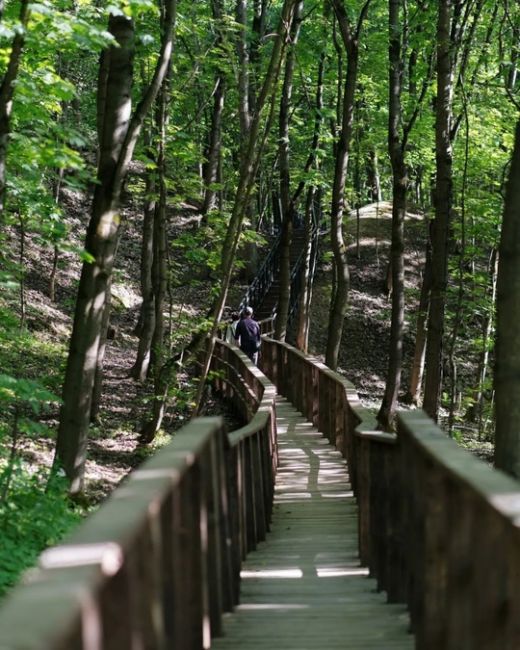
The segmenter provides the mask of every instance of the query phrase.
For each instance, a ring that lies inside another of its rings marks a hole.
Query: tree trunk
[[[155,305],[152,281],[153,250],[154,242],[153,234],[154,224],[154,217],[156,206],[156,183],[157,169],[147,169],[145,185],[145,200],[143,221],[140,272],[140,278],[142,301],[139,318],[135,331],[139,338],[138,350],[136,360],[130,372],[131,376],[137,380],[143,382],[147,375],[150,362],[152,338],[155,325]],[[151,136],[149,142],[149,156],[157,158],[156,154],[151,149]]]
[[[239,65],[238,93],[241,142],[240,150],[242,152],[247,142],[247,136],[251,121],[251,117],[249,103],[249,51],[247,43],[247,0],[237,0],[236,5],[236,22],[240,26],[237,37],[237,50]]]
[[[151,422],[146,425],[141,435],[141,443],[150,443],[161,426],[165,410],[165,400],[168,384],[164,381],[165,377],[161,371],[165,358],[164,335],[164,314],[168,280],[168,264],[166,218],[166,205],[167,199],[165,145],[167,110],[167,95],[169,82],[166,81],[159,99],[158,118],[160,136],[158,162],[159,190],[159,200],[155,210],[153,236],[154,247],[152,271],[152,279],[154,299],[154,327],[151,347],[155,397],[152,410],[153,414]]]
[[[63,391],[63,397],[57,443],[57,454],[71,483],[71,490],[74,494],[82,489],[88,430],[102,323],[116,248],[119,218],[116,214],[116,193],[121,189],[113,187],[116,162],[121,152],[130,115],[131,99],[132,65],[134,50],[134,30],[132,22],[124,17],[110,15],[109,30],[118,46],[112,46],[105,56],[109,57],[108,86],[110,90],[107,94],[104,120],[102,128],[98,180],[95,191],[91,218],[87,232],[85,248],[93,258],[93,262],[83,265],[80,281]]]
[[[12,44],[6,71],[0,85],[0,217],[2,216],[5,205],[6,175],[6,163],[8,143],[10,132],[10,121],[12,110],[12,102],[15,88],[15,84],[21,60],[22,51],[25,43],[25,33],[30,14],[29,7],[29,0],[22,0],[20,6],[19,17],[20,25],[15,34]]]
[[[259,149],[257,141],[260,131],[260,120],[263,108],[268,98],[276,87],[283,59],[288,30],[287,26],[291,24],[295,0],[285,0],[282,11],[276,39],[274,43],[269,65],[257,103],[256,109],[251,125],[247,149],[242,158],[238,185],[230,221],[222,249],[222,257],[220,273],[221,279],[221,286],[219,295],[215,302],[212,317],[213,322],[209,338],[202,370],[198,393],[196,398],[197,408],[200,408],[204,385],[209,369],[219,325],[225,305],[242,225],[250,199],[258,164],[259,157],[263,144]],[[268,124],[264,132],[264,142],[271,122],[274,106],[274,95],[272,96],[271,113],[268,119]]]
[[[379,169],[377,153],[375,149],[371,148],[368,154],[366,162],[366,170],[368,183],[370,191],[370,195],[372,202],[377,203],[381,202],[382,198],[381,193]]]
[[[92,392],[92,399],[90,413],[90,422],[97,423],[101,404],[102,388],[104,372],[103,371],[105,354],[107,343],[107,332],[109,324],[111,309],[111,293],[112,277],[110,277],[107,282],[105,301],[101,322],[96,367]]]
[[[303,351],[307,352],[308,344],[310,309],[314,271],[313,267],[317,251],[313,249],[312,232],[319,224],[315,221],[313,213],[315,199],[317,192],[315,187],[312,186],[308,189],[305,208],[305,254],[302,271],[302,292],[299,300],[298,319],[296,337],[296,346]],[[316,110],[313,139],[309,156],[307,160],[304,172],[307,173],[315,162],[320,140],[320,136],[322,124],[324,66],[325,56],[323,52],[319,62],[316,95]],[[292,198],[293,204],[304,187],[305,182],[303,179]]]
[[[409,388],[406,399],[409,403],[417,405],[420,397],[424,367],[427,333],[427,326],[429,302],[431,285],[431,247],[429,239],[427,243],[425,264],[417,315],[414,355],[410,375]]]
[[[494,319],[496,299],[496,294],[498,255],[497,249],[494,247],[491,253],[488,269],[489,275],[489,285],[486,291],[486,297],[489,301],[488,306],[482,320],[482,339],[476,375],[477,388],[473,391],[473,402],[466,414],[466,419],[471,422],[478,421],[479,437],[482,433],[482,420],[486,380],[488,375],[490,350],[489,342],[492,334]]]
[[[279,273],[280,291],[275,324],[274,339],[285,341],[290,300],[291,266],[290,257],[294,216],[294,207],[291,200],[290,179],[290,139],[289,126],[295,63],[295,50],[297,43],[300,29],[303,6],[303,1],[301,0],[296,3],[291,29],[291,45],[286,56],[284,80],[280,104],[279,121],[279,147],[278,152],[280,179],[280,192],[282,211],[282,226],[280,244],[280,264]]]
[[[426,356],[425,390],[423,408],[432,419],[437,420],[442,386],[442,371],[443,343],[448,266],[448,243],[453,197],[452,162],[452,144],[450,136],[452,117],[453,74],[451,33],[452,0],[439,0],[437,31],[437,91],[436,114],[436,168],[435,219],[432,226],[432,275]]]
[[[248,89],[249,93],[249,105],[250,115],[253,116],[258,110],[257,104],[258,100],[258,81],[262,77],[260,51],[266,30],[267,18],[267,10],[270,0],[253,0],[253,17],[249,50],[249,56],[250,68],[252,73],[249,79],[249,85]]]
[[[518,216],[520,212],[520,120],[516,129],[515,144],[507,189],[499,250],[497,289],[497,315],[495,385],[496,406],[495,466],[520,479],[520,305],[520,222]]]
[[[203,174],[204,176],[204,195],[202,212],[204,216],[204,221],[207,221],[206,217],[209,212],[217,207],[218,194],[215,187],[219,180],[219,167],[221,144],[221,125],[224,106],[225,88],[225,81],[223,76],[219,75],[216,80],[209,140]]]
[[[210,131],[205,158],[204,171],[204,195],[202,212],[204,222],[207,223],[207,216],[209,212],[217,207],[218,194],[215,187],[219,180],[219,168],[221,148],[221,129],[225,95],[225,74],[220,68],[216,73]],[[223,25],[224,11],[221,0],[212,0],[211,4],[212,8],[213,20],[216,25],[217,36],[215,46],[217,56],[222,57],[223,37]]]
[[[404,226],[408,181],[405,157],[400,134],[402,110],[401,105],[402,78],[403,64],[401,56],[401,41],[402,37],[400,15],[401,0],[389,0],[389,113],[388,146],[392,169],[393,191],[391,251],[392,295],[392,308],[388,372],[383,400],[377,417],[384,429],[392,428],[401,381],[404,313]]]
[[[77,493],[82,489],[92,397],[100,341],[103,336],[103,319],[114,263],[120,226],[119,202],[122,185],[145,117],[156,96],[165,76],[171,56],[176,2],[172,0],[165,6],[161,49],[152,80],[136,110],[131,117],[132,66],[134,49],[134,30],[132,21],[121,15],[109,17],[109,29],[116,43],[108,49],[104,56],[108,58],[108,73],[106,79],[105,113],[101,125],[98,182],[95,189],[90,221],[84,247],[92,257],[92,261],[84,263],[81,274],[63,390],[63,401],[58,432],[56,455],[71,483],[71,493]]]
[[[312,186],[308,188],[305,211],[305,255],[303,265],[301,270],[302,278],[302,290],[299,298],[298,319],[296,331],[296,347],[302,351],[307,353],[308,347],[310,308],[312,296],[313,280],[313,245],[312,234],[314,225],[313,221],[312,208],[316,189]]]
[[[359,48],[359,39],[362,25],[370,4],[370,0],[366,1],[361,10],[356,31],[353,31],[341,0],[333,0],[333,5],[347,54],[347,67],[343,100],[341,133],[337,144],[331,208],[331,240],[336,272],[336,286],[331,306],[325,358],[326,364],[332,369],[337,369],[339,351],[343,328],[343,322],[347,309],[350,278],[348,269],[347,250],[343,235],[343,218],[345,198],[345,188],[353,127],[354,102],[357,81]]]

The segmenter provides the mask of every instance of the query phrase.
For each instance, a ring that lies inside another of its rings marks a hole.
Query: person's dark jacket
[[[247,317],[240,320],[237,324],[235,332],[235,338],[236,340],[240,339],[240,347],[243,352],[249,355],[258,351],[260,339],[260,326],[252,317]]]

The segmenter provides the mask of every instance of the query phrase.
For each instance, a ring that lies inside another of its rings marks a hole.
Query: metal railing
[[[239,311],[242,311],[245,307],[254,305],[256,307],[261,304],[273,282],[278,271],[281,237],[278,235],[250,285],[248,287],[239,305]]]

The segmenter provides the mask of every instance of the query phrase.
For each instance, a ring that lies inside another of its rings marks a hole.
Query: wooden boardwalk
[[[413,636],[407,633],[409,621],[404,605],[387,605],[385,594],[376,592],[375,580],[368,578],[368,570],[360,566],[357,549],[357,508],[349,483],[346,463],[314,427],[283,398],[277,398],[277,411],[280,460],[271,530],[266,541],[248,556],[242,571],[241,604],[224,618],[224,636],[214,640],[211,646],[217,650],[232,648],[247,650],[265,649],[332,650],[411,650],[414,646]]]

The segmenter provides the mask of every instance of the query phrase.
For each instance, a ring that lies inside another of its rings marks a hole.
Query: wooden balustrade
[[[520,646],[520,484],[476,458],[447,437],[421,410],[399,413],[397,435],[377,431],[375,417],[362,407],[351,384],[319,362],[284,343],[267,339],[263,344],[260,364],[264,372],[278,387],[279,392],[292,401],[347,458],[359,509],[359,557],[377,580],[379,589],[386,591],[390,602],[407,602],[418,650],[518,650]]]
[[[38,568],[31,570],[21,584],[10,593],[0,610],[0,648],[8,650],[120,650],[124,648],[175,648],[181,650],[210,647],[211,637],[220,633],[222,612],[231,610],[238,601],[241,562],[248,551],[264,538],[269,526],[277,458],[275,413],[275,389],[245,357],[225,343],[217,343],[218,364],[221,385],[249,422],[239,430],[226,435],[221,418],[200,418],[192,421],[175,434],[172,442],[132,472],[101,508],[84,522],[63,543],[42,553]]]

